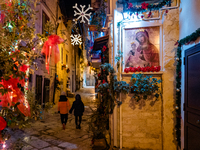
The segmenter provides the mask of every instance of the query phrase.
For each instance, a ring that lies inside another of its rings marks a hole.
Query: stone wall
[[[176,120],[174,107],[175,101],[175,72],[176,68],[175,63],[175,54],[176,50],[174,45],[179,38],[179,10],[177,9],[173,9],[175,10],[170,10],[168,14],[164,17],[163,28],[163,47],[164,51],[163,56],[164,65],[163,82],[163,119],[164,117],[163,124],[163,142],[164,150],[172,150],[176,149],[175,143],[174,138],[175,140],[174,131],[174,127],[175,123],[174,121]]]
[[[174,123],[175,117],[174,113],[175,91],[175,59],[174,61],[175,54],[175,50],[174,46],[175,42],[179,39],[179,9],[172,9],[163,19],[162,31],[163,35],[161,44],[163,45],[162,51],[163,59],[163,64],[162,66],[163,70],[163,74],[155,74],[158,78],[162,78],[163,82],[162,83],[163,95],[161,100],[155,102],[153,106],[151,102],[152,101],[148,101],[140,103],[135,103],[133,99],[131,99],[132,95],[131,94],[127,95],[122,98],[123,103],[121,107],[122,107],[122,146],[126,148],[131,148],[155,150],[176,150],[176,145],[174,142]],[[121,79],[124,81],[129,82],[131,78],[131,75],[126,75]]]
[[[122,109],[122,129],[123,127],[122,136],[122,141],[123,147],[129,148],[146,149],[161,150],[162,148],[162,101],[160,98],[159,100],[155,102],[151,100],[147,100],[147,101],[142,100],[138,103],[133,100],[135,99],[132,99],[133,94],[129,94],[124,97],[123,95],[122,102],[123,100]],[[131,75],[130,75],[123,77],[123,81],[125,81],[129,83],[131,79]],[[160,79],[162,77],[156,77]]]

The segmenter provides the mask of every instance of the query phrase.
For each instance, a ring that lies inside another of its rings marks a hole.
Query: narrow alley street
[[[85,106],[85,111],[83,115],[81,127],[81,129],[76,129],[75,122],[75,118],[73,114],[69,114],[68,119],[67,125],[65,130],[62,129],[62,125],[60,119],[60,115],[57,110],[57,105],[53,106],[53,107],[49,112],[44,115],[44,119],[41,120],[43,121],[37,121],[30,126],[32,127],[27,128],[23,131],[21,130],[17,130],[11,137],[7,142],[6,145],[10,146],[10,147],[15,143],[21,143],[24,145],[23,150],[63,150],[61,149],[70,150],[90,150],[91,148],[91,140],[89,130],[89,124],[88,126],[90,116],[92,112],[90,108],[89,107],[95,108],[95,101],[96,103],[95,97],[94,88],[82,88],[82,89],[76,92],[76,94],[80,94],[82,98],[82,100]],[[74,98],[68,98],[70,102],[70,105],[72,105]]]

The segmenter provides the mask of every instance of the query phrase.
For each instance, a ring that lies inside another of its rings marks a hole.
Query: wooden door
[[[185,136],[185,150],[200,150],[200,44],[199,44],[195,46],[187,50],[186,49],[185,56],[185,105],[185,124],[184,128]]]
[[[36,75],[36,99],[38,103],[38,104],[42,104],[42,76]]]
[[[43,104],[47,103],[48,101],[49,103],[49,96],[50,84],[50,80],[48,78],[44,78],[44,82],[43,93]]]

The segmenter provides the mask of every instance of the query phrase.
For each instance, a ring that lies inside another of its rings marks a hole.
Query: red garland
[[[128,73],[129,72],[156,72],[154,71],[159,72],[161,68],[161,66],[154,66],[156,67],[152,66],[151,67],[147,66],[148,67],[142,67],[138,66],[140,67],[132,67],[126,68],[125,67],[124,72]]]

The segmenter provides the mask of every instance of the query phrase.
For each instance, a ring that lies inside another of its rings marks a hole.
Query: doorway
[[[184,107],[185,105],[185,109],[184,116],[185,114],[184,123],[184,140],[184,144],[185,150],[199,150],[200,146],[200,64],[200,44],[197,45],[185,51],[185,102]]]
[[[45,107],[45,103],[49,102],[49,92],[50,84],[50,80],[48,78],[44,78],[44,82],[43,93],[43,103]]]
[[[42,104],[42,76],[38,75],[36,75],[36,90],[35,88],[36,92],[36,99],[38,103],[38,104]]]

